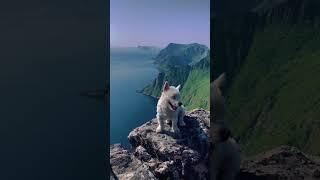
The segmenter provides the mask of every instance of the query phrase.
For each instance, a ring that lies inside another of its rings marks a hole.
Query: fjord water
[[[155,117],[156,111],[156,99],[136,92],[137,90],[141,90],[144,86],[152,81],[156,76],[158,72],[153,63],[152,57],[156,56],[152,52],[132,47],[134,48],[111,48],[110,71],[110,144],[120,143],[126,147],[129,147],[127,137],[130,131]]]

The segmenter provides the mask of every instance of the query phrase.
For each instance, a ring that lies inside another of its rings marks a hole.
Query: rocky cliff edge
[[[126,150],[119,144],[110,145],[110,161],[112,174],[111,179],[128,180],[135,180],[146,179],[150,180],[161,179],[209,179],[208,166],[209,132],[210,112],[201,109],[197,109],[187,113],[185,117],[186,127],[180,127],[181,135],[178,136],[170,131],[170,124],[165,124],[165,133],[156,133],[157,121],[154,119],[133,130],[128,136],[128,140],[132,146],[132,150]],[[320,158],[305,154],[296,148],[288,146],[280,146],[269,151],[247,158],[242,158],[241,168],[237,180],[260,180],[279,179],[298,180],[302,179],[311,180],[316,180],[320,179]]]

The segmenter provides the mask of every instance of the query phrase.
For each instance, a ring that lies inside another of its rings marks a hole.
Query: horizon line
[[[146,46],[150,47],[163,48],[167,47],[168,45],[172,43],[175,44],[180,44],[184,45],[197,44],[203,45],[209,48],[210,50],[210,46],[209,46],[205,44],[196,42],[186,43],[182,43],[170,42],[163,46],[155,45],[144,45],[140,44],[134,45],[111,45],[110,43],[110,48],[131,48],[141,46]]]

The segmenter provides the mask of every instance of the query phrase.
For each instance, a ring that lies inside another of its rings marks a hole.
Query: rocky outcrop
[[[171,132],[168,124],[165,125],[165,132],[160,134],[155,132],[157,125],[156,118],[135,129],[129,134],[128,139],[132,146],[132,150],[126,150],[120,144],[110,145],[110,161],[112,174],[111,179],[128,180],[137,180],[144,179],[148,180],[163,179],[209,179],[208,165],[209,135],[209,130],[210,112],[198,109],[187,113],[185,119],[186,127],[180,127],[181,135],[176,135]],[[241,168],[236,180],[276,180],[280,179],[293,180],[316,180],[320,179],[320,159],[316,157],[307,155],[300,151],[296,148],[288,146],[281,146],[249,158],[242,158]]]
[[[128,179],[137,180],[143,178],[153,180],[151,179],[156,179],[153,174],[143,162],[141,161],[133,155],[127,150],[126,150],[119,144],[114,144],[116,145],[111,145],[110,150],[110,161],[112,168],[112,178],[115,179]]]
[[[318,158],[312,157],[305,154],[300,151],[296,148],[288,146],[282,146],[258,155],[254,157],[242,160],[241,171],[237,180],[276,180],[280,179],[293,180],[304,180],[302,179],[313,180],[320,179],[320,163]]]
[[[175,134],[170,131],[170,126],[166,123],[164,133],[157,133],[155,132],[157,125],[156,118],[133,130],[128,137],[129,141],[132,146],[132,150],[126,150],[119,145],[112,145],[110,148],[110,161],[113,171],[118,179],[165,179],[169,178],[174,179],[208,179],[208,149],[209,147],[208,136],[210,117],[210,113],[207,111],[198,109],[191,112],[187,113],[184,120],[187,126],[183,127],[180,127],[180,135]]]

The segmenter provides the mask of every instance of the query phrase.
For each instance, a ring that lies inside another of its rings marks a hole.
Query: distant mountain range
[[[209,98],[210,90],[209,86],[210,80],[210,53],[209,48],[204,45],[199,44],[195,43],[189,44],[183,44],[170,43],[168,46],[161,50],[158,55],[154,58],[160,72],[155,80],[150,84],[143,88],[142,93],[155,97],[160,97],[162,88],[164,81],[168,81],[171,84],[176,86],[180,84],[182,87],[181,92],[182,96],[182,100],[188,109],[196,108],[200,108],[209,109]]]
[[[154,46],[148,46],[138,45],[137,48],[145,50],[156,49],[158,49],[158,47]]]
[[[137,48],[145,51],[158,51],[161,49],[159,47],[153,46],[144,46],[138,45]]]

